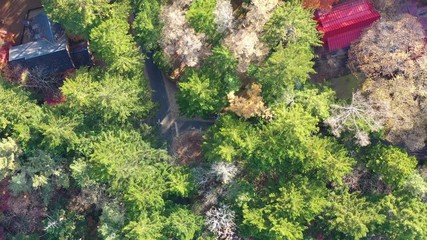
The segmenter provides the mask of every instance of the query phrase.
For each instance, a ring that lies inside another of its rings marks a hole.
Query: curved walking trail
[[[215,123],[213,121],[193,118],[191,119],[180,116],[179,109],[176,99],[176,94],[178,90],[176,83],[170,81],[164,76],[159,68],[154,64],[152,59],[150,58],[145,61],[145,73],[150,83],[151,88],[153,92],[152,99],[155,102],[159,104],[159,108],[153,120],[154,123],[159,125],[159,128],[163,138],[168,142],[170,146],[174,138],[178,136],[182,133],[189,130],[204,130]]]

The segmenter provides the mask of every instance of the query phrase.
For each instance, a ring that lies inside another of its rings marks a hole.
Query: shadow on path
[[[171,146],[173,139],[185,131],[198,129],[199,130],[205,130],[215,123],[212,120],[190,119],[179,116],[179,108],[176,99],[176,94],[178,90],[176,83],[169,80],[163,75],[161,71],[153,62],[152,58],[150,56],[145,63],[145,74],[148,79],[153,92],[152,97],[153,101],[158,104],[158,110],[151,122],[153,124],[158,124],[162,138],[168,142],[168,146]]]

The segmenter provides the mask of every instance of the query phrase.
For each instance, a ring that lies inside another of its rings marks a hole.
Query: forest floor
[[[21,42],[24,27],[22,21],[26,19],[26,16],[29,10],[38,8],[42,7],[41,0],[0,0],[0,29],[3,29],[15,35],[15,44],[20,44]]]

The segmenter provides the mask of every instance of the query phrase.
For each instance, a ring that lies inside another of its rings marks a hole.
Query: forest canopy
[[[426,129],[426,52],[421,25],[409,15],[381,19],[366,30],[349,49],[349,70],[364,73],[364,84],[348,99],[339,99],[329,85],[312,80],[322,47],[321,34],[313,17],[314,10],[328,11],[337,1],[221,0],[89,0],[42,0],[44,9],[52,21],[62,24],[70,39],[83,39],[89,41],[95,64],[66,74],[57,86],[63,102],[53,105],[45,103],[40,93],[4,74],[0,78],[0,229],[0,239],[174,239],[185,240],[226,239],[427,239],[427,166],[414,150],[425,149]],[[209,122],[210,128],[174,138],[160,132],[162,121],[154,122],[160,107],[154,100],[150,81],[164,81],[177,87],[176,100],[181,120]],[[153,61],[166,79],[148,79],[146,61]],[[190,143],[176,141],[187,137]]]

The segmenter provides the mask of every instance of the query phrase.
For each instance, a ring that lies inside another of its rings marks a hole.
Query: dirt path
[[[204,130],[215,123],[213,121],[198,119],[190,119],[180,116],[179,111],[179,107],[176,101],[176,94],[178,90],[176,84],[166,79],[162,73],[153,62],[151,58],[146,60],[145,67],[145,73],[150,83],[150,85],[153,91],[153,101],[159,104],[158,110],[151,122],[159,125],[160,130],[162,137],[167,141],[169,146],[171,146],[174,138],[180,135],[180,134],[189,130]]]

